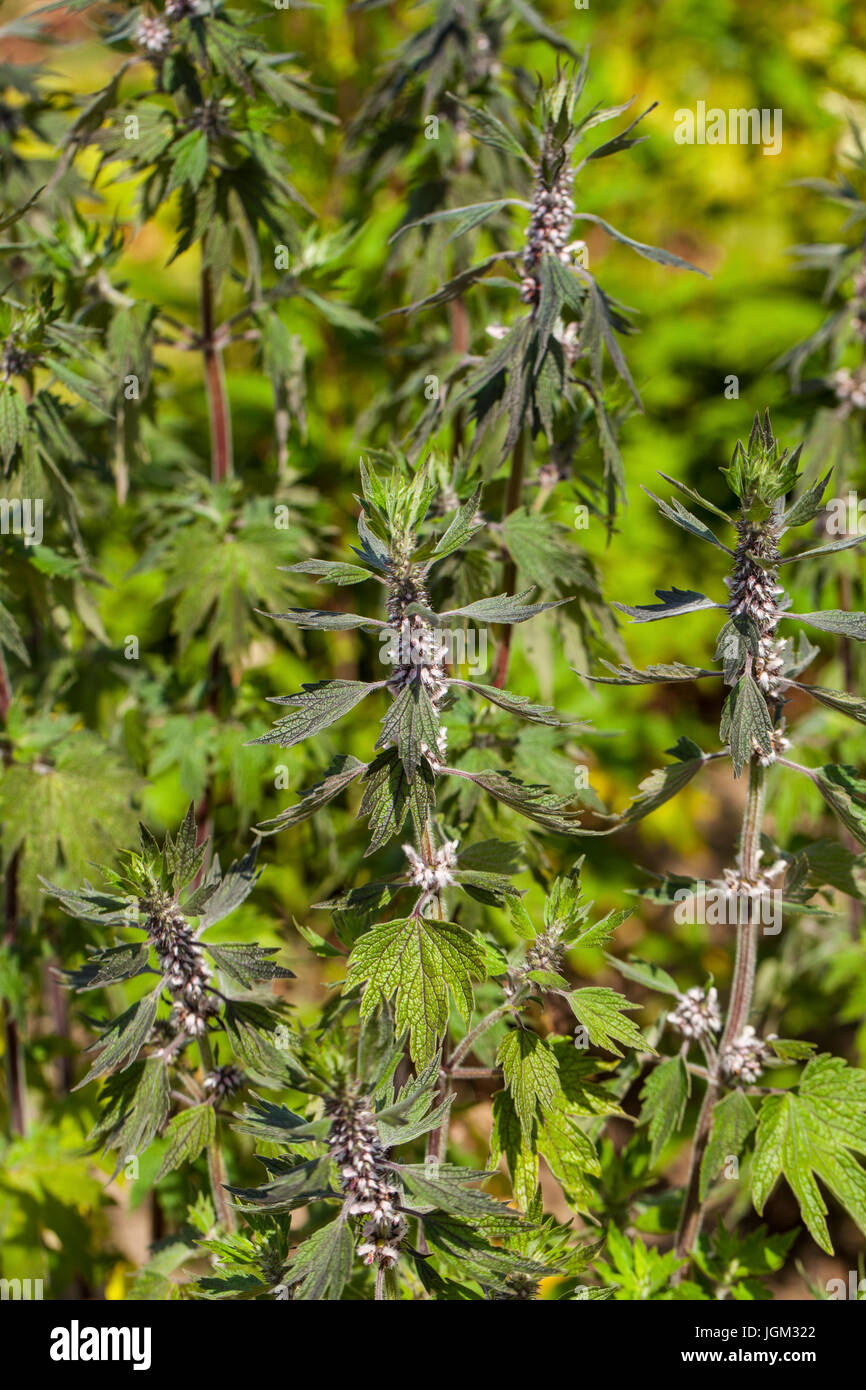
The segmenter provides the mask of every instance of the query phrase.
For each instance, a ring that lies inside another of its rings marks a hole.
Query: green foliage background
[[[59,1026],[51,967],[81,951],[80,929],[42,899],[36,874],[73,886],[133,833],[137,817],[161,835],[210,790],[214,841],[224,863],[248,848],[251,826],[282,810],[293,792],[310,784],[338,750],[363,756],[378,735],[374,702],[360,708],[350,729],[285,754],[245,743],[268,728],[267,695],[335,675],[352,679],[368,658],[361,634],[304,634],[294,648],[266,621],[211,608],[210,568],[216,585],[234,563],[240,605],[279,607],[274,567],[310,553],[345,555],[353,534],[359,453],[392,437],[388,396],[448,333],[443,312],[380,320],[418,294],[419,268],[391,257],[387,242],[404,213],[405,166],[375,182],[344,153],[338,126],[316,140],[296,116],[271,135],[282,144],[320,236],[356,228],[322,290],[355,312],[326,318],[313,303],[290,300],[280,317],[304,345],[305,430],[294,420],[282,479],[274,456],[271,386],[247,343],[230,347],[226,361],[235,435],[236,482],[251,519],[242,556],[211,555],[222,499],[202,496],[197,521],[177,529],[177,504],[210,469],[207,412],[198,354],[160,350],[154,383],[157,405],[120,506],[96,415],[80,412],[88,462],[75,480],[90,567],[79,567],[58,517],[47,518],[44,588],[15,595],[40,658],[29,668],[9,657],[14,694],[7,731],[16,751],[0,781],[5,865],[20,847],[20,936],[0,957],[0,992],[24,1032],[30,1115],[27,1136],[3,1139],[0,1210],[4,1276],[45,1277],[52,1294],[104,1290],[118,1298],[147,1241],[180,1214],[196,1186],[175,1173],[150,1191],[159,1145],[145,1157],[139,1181],[103,1188],[111,1169],[80,1153],[94,1118],[94,1088],[67,1094],[87,1030],[71,1007],[68,1026]],[[657,101],[643,128],[648,138],[626,157],[592,164],[578,179],[577,202],[644,240],[695,261],[711,279],[660,269],[591,231],[589,262],[611,293],[638,310],[640,333],[627,346],[645,411],[626,420],[621,437],[630,497],[611,537],[595,518],[577,538],[597,560],[606,599],[643,603],[659,584],[704,588],[706,558],[697,543],[666,526],[643,491],[661,468],[722,501],[721,466],[767,404],[782,442],[793,446],[809,429],[814,409],[771,364],[822,321],[820,276],[793,271],[788,247],[838,236],[838,213],[792,181],[831,174],[850,143],[844,118],[866,119],[866,11],[845,0],[755,6],[750,0],[608,0],[583,10],[539,0],[538,11],[579,49],[591,44],[590,95],[608,105],[635,95],[635,111]],[[594,727],[543,773],[568,791],[575,761],[588,762],[592,788],[617,810],[680,734],[704,740],[719,716],[714,696],[694,687],[590,688],[575,676],[544,619],[517,631],[511,687]],[[338,970],[313,959],[292,923],[328,934],[328,917],[308,907],[359,878],[365,837],[346,808],[265,841],[266,874],[230,934],[285,948],[280,956],[297,974],[287,993],[301,1020],[312,1019]],[[861,1064],[866,1062],[862,926],[839,920],[788,927],[760,969],[759,1000],[781,1036],[803,1037]],[[720,770],[623,836],[590,845],[584,882],[602,912],[621,907],[642,883],[641,866],[716,875],[731,858],[742,794]],[[386,55],[420,25],[426,6],[355,8],[330,0],[317,7],[269,13],[284,49],[299,54],[328,110],[350,123]],[[665,965],[684,988],[711,973],[725,987],[733,947],[724,930],[674,925],[670,913],[643,904],[618,933],[617,946]],[[125,241],[114,275],[134,298],[155,299],[186,323],[197,317],[198,277],[195,251],[168,264],[174,230],[164,214]],[[85,95],[103,87],[115,61],[81,15],[52,14],[52,45],[10,39],[10,62],[46,62],[48,87]],[[680,146],[673,141],[674,111],[696,104],[782,109],[785,142],[778,158],[748,146]],[[653,624],[627,634],[633,664],[709,658],[715,618],[699,613],[677,625]],[[102,180],[100,201],[79,188],[80,238],[130,222],[133,185]],[[818,799],[786,788],[773,773],[776,830],[815,837],[824,823]],[[486,1091],[466,1085],[456,1136],[483,1165],[490,1113]],[[834,1212],[835,1262],[802,1245],[809,1275],[821,1281],[856,1261],[857,1232]],[[836,717],[824,710],[799,724],[800,742],[838,745],[855,764],[863,757]],[[551,48],[521,35],[508,57],[550,76]],[[615,982],[597,951],[571,955],[575,979]],[[767,1207],[773,1231],[796,1225],[796,1209],[786,1193]],[[212,651],[218,641],[228,668],[215,697],[204,697]],[[476,332],[497,319],[496,305],[477,292],[469,307]],[[256,1180],[250,1147],[237,1139],[236,1176]],[[550,849],[552,867],[568,867],[575,847],[560,839]],[[51,751],[52,772],[34,774],[29,748]],[[571,527],[577,498],[564,487],[558,515]],[[668,1176],[682,1182],[684,1154],[670,1144]],[[273,530],[273,508],[288,505],[290,530]],[[779,1291],[808,1296],[793,1272]],[[240,284],[225,299],[227,313],[244,302]],[[725,398],[727,376],[739,378],[739,398]],[[123,655],[131,635],[139,639],[138,659]],[[4,22],[28,10],[10,0]],[[506,916],[488,911],[506,941]],[[839,682],[828,661],[818,679]]]

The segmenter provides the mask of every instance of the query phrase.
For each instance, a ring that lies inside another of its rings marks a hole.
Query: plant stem
[[[215,333],[214,298],[211,269],[206,266],[201,271],[201,345],[204,359],[205,379],[208,401],[211,439],[211,469],[213,482],[218,483],[233,475],[231,422],[221,349],[217,345]]]
[[[507,519],[520,505],[523,481],[525,457],[525,433],[521,431],[512,453],[511,464],[503,512],[503,521]],[[505,625],[500,638],[494,662],[492,684],[501,690],[505,685],[507,678],[513,629],[513,625]],[[509,553],[504,569],[503,580],[503,591],[508,595],[512,595],[516,588],[517,564]]]
[[[18,1023],[13,1013],[11,1002],[5,1001],[3,1011],[4,1049],[7,1069],[10,1122],[12,1131],[22,1135],[26,1132],[27,1121],[26,1104],[26,1075]],[[3,879],[3,910],[4,914],[3,945],[12,951],[16,949],[18,930],[18,875],[19,853],[17,849],[8,861]],[[12,690],[3,654],[0,650],[0,718],[6,726],[12,699]],[[11,760],[12,752],[11,747],[3,752],[4,761]]]
[[[478,1037],[513,1008],[513,1001],[508,1001],[495,1009],[479,1021],[464,1038],[454,1051],[448,1065],[448,1070],[452,1071],[459,1066],[463,1058],[468,1054]]]
[[[8,1001],[4,1005],[4,1038],[8,1083],[10,1125],[13,1132],[24,1135],[27,1128],[26,1075],[18,1023],[12,1011],[12,1007]],[[4,888],[4,922],[3,945],[13,951],[16,947],[18,922],[18,874],[19,854],[17,850],[10,859],[5,875]]]
[[[217,1130],[213,1140],[209,1143],[207,1152],[210,1183],[217,1218],[225,1230],[230,1233],[236,1229],[235,1213],[229,1202],[224,1186],[226,1174],[219,1139],[220,1120],[216,1119]],[[209,1037],[204,1033],[199,1039],[199,1049],[203,1070],[208,1073],[214,1070],[215,1063]]]
[[[701,1165],[710,1135],[713,1110],[721,1090],[721,1062],[729,1046],[740,1034],[748,1021],[752,1002],[757,951],[757,925],[748,922],[738,924],[736,954],[731,992],[726,1021],[714,1066],[709,1070],[707,1086],[696,1129],[685,1199],[675,1242],[675,1253],[683,1259],[691,1253],[699,1236],[704,1214],[704,1205],[700,1193]],[[765,769],[754,757],[749,766],[749,782],[740,843],[740,871],[743,878],[754,882],[759,876],[761,830],[765,795]],[[674,1277],[674,1282],[680,1282],[688,1267],[684,1266]]]
[[[470,324],[468,312],[464,299],[458,295],[450,304],[451,345],[453,352],[463,359],[469,353],[470,339]],[[465,417],[463,407],[455,412],[453,440],[453,455],[456,459],[463,446],[465,426]]]
[[[426,1145],[426,1162],[441,1162],[447,1148],[448,1128],[448,1119],[447,1115],[442,1124],[429,1132]],[[435,854],[431,824],[428,820],[422,834],[420,844],[421,857],[426,865],[432,866],[435,860]],[[437,1083],[437,1098],[442,1099],[447,1098],[450,1088],[447,1066],[443,1059]],[[437,893],[433,898],[433,915],[439,920],[444,920],[444,910],[441,895]]]

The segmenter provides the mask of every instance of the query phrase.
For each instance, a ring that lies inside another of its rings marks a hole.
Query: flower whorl
[[[555,156],[549,136],[545,150],[537,166],[521,283],[521,296],[525,303],[536,304],[540,291],[539,267],[545,250],[549,250],[565,265],[571,260],[568,248],[574,219],[575,206],[572,194],[574,174],[567,151],[562,149]]]
[[[407,1226],[406,1220],[398,1208],[400,1190],[387,1166],[388,1151],[381,1142],[374,1114],[366,1097],[344,1097],[326,1100],[326,1111],[332,1118],[328,1142],[332,1157],[339,1166],[341,1187],[350,1199],[349,1214],[366,1217],[359,1253],[368,1265],[376,1263],[389,1270],[396,1263]]]
[[[173,1018],[177,1031],[199,1036],[206,1032],[208,1019],[219,1007],[208,991],[211,973],[203,958],[203,951],[179,907],[162,893],[144,904],[146,918],[144,929],[156,951],[166,985],[174,1001]]]

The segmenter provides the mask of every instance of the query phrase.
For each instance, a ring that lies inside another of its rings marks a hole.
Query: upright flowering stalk
[[[435,506],[436,473],[426,466],[414,473],[400,460],[387,476],[363,464],[359,543],[353,562],[305,560],[293,572],[350,586],[372,578],[383,591],[385,617],[316,608],[273,615],[307,629],[365,630],[377,636],[386,671],[379,680],[321,682],[278,700],[290,710],[261,741],[287,747],[324,732],[370,694],[388,699],[374,758],[366,762],[338,754],[321,780],[264,830],[297,825],[359,780],[364,788],[358,813],[370,820],[370,854],[400,837],[402,861],[390,852],[389,873],[315,906],[332,912],[337,946],[302,926],[304,937],[319,954],[348,956],[340,1013],[359,1013],[362,1038],[378,1028],[390,1041],[394,1056],[417,1070],[409,1093],[426,1096],[432,1115],[415,1133],[427,1135],[424,1199],[448,1215],[448,1235],[435,1211],[425,1217],[408,1198],[419,1195],[420,1176],[393,1162],[389,1150],[406,1132],[387,1138],[380,1107],[392,1105],[360,1073],[360,1062],[325,1079],[323,1126],[300,1131],[294,1121],[284,1121],[288,1143],[306,1133],[326,1141],[343,1205],[340,1218],[299,1247],[289,1266],[297,1297],[317,1297],[320,1252],[346,1251],[339,1279],[349,1279],[351,1250],[377,1268],[375,1297],[384,1297],[402,1251],[408,1251],[402,1286],[413,1270],[431,1296],[444,1297],[457,1250],[485,1296],[522,1297],[511,1277],[526,1274],[526,1288],[537,1292],[537,1264],[518,1261],[503,1280],[510,1254],[491,1261],[488,1236],[499,1233],[488,1198],[464,1190],[465,1173],[448,1165],[448,1114],[460,1081],[499,1080],[490,1147],[495,1161],[505,1156],[520,1208],[534,1208],[542,1154],[577,1211],[592,1209],[591,1177],[600,1171],[594,1146],[579,1127],[584,1118],[618,1113],[617,1098],[593,1077],[612,1065],[576,1052],[594,1046],[621,1057],[620,1045],[645,1047],[622,996],[607,988],[574,989],[563,973],[567,949],[601,945],[627,913],[589,923],[590,905],[581,900],[579,870],[551,885],[542,929],[538,930],[510,880],[519,863],[517,844],[473,837],[477,794],[483,791],[550,834],[571,835],[578,829],[579,809],[540,786],[483,763],[498,740],[491,733],[467,753],[449,752],[446,722],[449,712],[472,695],[512,715],[555,728],[559,722],[550,709],[461,673],[460,628],[468,622],[520,623],[551,605],[530,601],[530,592],[477,598],[452,608],[438,608],[438,567],[471,543],[484,522],[479,488],[443,519]],[[306,1203],[322,1176],[313,1166],[286,1179],[242,1196],[254,1204]],[[507,957],[476,913],[466,915],[470,902],[509,907],[519,947]],[[574,1039],[536,1030],[540,1011],[558,995],[578,1020]],[[474,985],[484,981],[494,1006],[478,1009]],[[579,1253],[559,1251],[556,1269],[575,1269]],[[414,1248],[407,1249],[407,1216],[420,1217]],[[449,1022],[453,1010],[465,1028],[452,1046]],[[396,916],[390,904],[408,893],[412,905]],[[266,1116],[259,1137],[277,1137]]]
[[[248,1085],[248,1079],[288,1081],[293,1076],[287,1058],[277,1053],[272,1038],[281,1021],[277,1004],[259,983],[292,977],[292,972],[272,962],[273,949],[238,943],[212,944],[202,935],[244,901],[257,882],[254,851],[222,875],[217,863],[196,888],[207,850],[206,844],[197,844],[195,814],[192,804],[179,831],[159,846],[142,826],[140,852],[127,852],[121,870],[107,874],[106,886],[96,891],[87,883],[77,893],[46,885],[67,914],[111,931],[116,944],[94,950],[78,968],[65,972],[65,984],[76,991],[91,991],[149,974],[156,977],[156,985],[110,1022],[89,1050],[97,1054],[80,1086],[101,1078],[101,1115],[90,1137],[96,1147],[117,1152],[115,1173],[163,1134],[169,1141],[156,1180],[206,1149],[214,1207],[224,1231],[232,1231],[235,1218],[227,1197],[218,1123],[225,1102]],[[236,1054],[237,1062],[218,1060],[216,1039]],[[199,1062],[189,1061],[193,1045]]]
[[[672,751],[678,761],[649,778],[623,820],[630,823],[676,793],[711,760],[730,758],[735,779],[746,773],[747,788],[737,857],[720,879],[708,886],[680,875],[666,876],[647,896],[656,903],[714,903],[715,921],[729,924],[736,935],[736,955],[723,1022],[715,985],[680,992],[672,980],[624,964],[625,973],[673,994],[677,1001],[666,1020],[683,1041],[679,1054],[659,1063],[645,1080],[641,1121],[648,1124],[655,1158],[680,1125],[695,1076],[705,1085],[675,1247],[678,1279],[692,1257],[706,1269],[710,1248],[699,1244],[705,1206],[720,1172],[730,1158],[741,1158],[753,1133],[752,1199],[760,1212],[780,1173],[788,1178],[810,1232],[823,1249],[831,1249],[816,1172],[861,1225],[865,1224],[854,1186],[863,1179],[846,1146],[857,1149],[866,1120],[866,1075],[827,1055],[810,1059],[794,1089],[771,1092],[754,1089],[767,1067],[810,1057],[812,1045],[761,1035],[754,1018],[753,996],[758,940],[763,928],[777,935],[784,916],[821,911],[809,901],[819,892],[844,886],[817,842],[789,852],[774,848],[765,828],[767,780],[777,767],[796,770],[815,786],[861,846],[866,844],[866,786],[851,767],[808,768],[790,760],[786,712],[792,691],[803,692],[861,724],[866,723],[866,700],[855,694],[804,683],[798,678],[820,653],[801,637],[798,647],[779,630],[792,622],[866,641],[866,615],[835,610],[795,614],[779,577],[783,567],[859,543],[860,536],[797,552],[783,548],[788,531],[818,518],[829,475],[785,504],[798,479],[799,448],[792,455],[778,446],[768,418],[756,419],[748,444],[738,444],[725,475],[740,505],[733,519],[692,489],[664,476],[691,503],[735,528],[733,550],[679,500],[656,501],[665,518],[726,554],[731,562],[726,603],[690,589],[658,590],[658,603],[637,607],[617,605],[636,622],[655,621],[710,608],[727,612],[716,650],[720,670],[674,665],[614,670],[604,683],[631,684],[705,679],[719,673],[728,689],[721,720],[722,751],[706,754],[685,738]],[[829,1131],[826,1122],[832,1108],[831,1085],[851,1108],[852,1132]],[[858,857],[837,845],[833,853],[852,866]],[[695,1047],[703,1054],[703,1068],[690,1062]]]
[[[287,1108],[256,1100],[238,1119],[238,1129],[260,1140],[291,1147],[285,1157],[264,1160],[272,1179],[262,1187],[232,1190],[241,1207],[273,1220],[314,1202],[318,1218],[313,1234],[290,1250],[283,1267],[270,1278],[299,1301],[340,1300],[348,1286],[352,1296],[361,1298],[372,1273],[375,1298],[447,1298],[467,1283],[490,1297],[511,1297],[516,1279],[533,1283],[563,1267],[560,1250],[555,1264],[541,1242],[507,1251],[496,1247],[504,1237],[519,1247],[521,1237],[532,1231],[517,1212],[471,1186],[490,1175],[469,1168],[413,1162],[410,1146],[440,1125],[451,1101],[436,1102],[437,1069],[434,1064],[399,1087],[392,1078],[403,1049],[387,1009],[364,1022],[354,1038],[345,1007],[337,1008],[328,1027],[302,1042],[298,1060],[307,1073],[296,1087],[315,1101],[318,1117],[308,1122]]]
[[[483,598],[439,613],[431,607],[431,570],[466,545],[483,525],[479,488],[443,523],[431,509],[437,490],[433,471],[425,467],[414,475],[403,465],[384,478],[363,464],[358,563],[302,561],[290,567],[293,572],[353,585],[374,578],[384,591],[385,617],[300,609],[273,616],[307,629],[364,629],[378,636],[379,654],[388,671],[378,681],[326,681],[275,701],[291,709],[260,742],[291,747],[329,727],[369,694],[383,692],[391,701],[370,763],[338,755],[321,783],[301,794],[301,800],[267,827],[270,831],[300,822],[360,778],[364,787],[359,813],[371,820],[369,853],[384,846],[410,821],[415,841],[404,846],[406,865],[396,880],[368,885],[326,905],[338,910],[365,908],[367,917],[406,887],[418,890],[411,916],[360,939],[350,962],[349,982],[357,985],[367,978],[388,931],[392,955],[405,945],[408,959],[383,991],[386,998],[397,990],[397,1027],[409,1030],[413,1059],[425,1066],[441,1041],[446,1023],[449,984],[462,1008],[472,1008],[471,976],[484,975],[483,954],[466,931],[445,920],[444,889],[458,884],[500,903],[512,892],[506,876],[492,867],[494,857],[474,855],[466,865],[458,840],[443,833],[435,818],[439,779],[453,776],[482,789],[546,829],[566,835],[577,825],[578,812],[547,789],[496,771],[477,771],[449,765],[444,711],[456,696],[468,691],[524,719],[556,728],[560,722],[551,709],[460,674],[458,630],[466,621],[520,623],[555,605],[529,602],[530,592]],[[414,1011],[424,984],[422,962],[428,947],[442,979],[425,994],[421,1016]],[[409,959],[414,959],[421,973],[411,990]],[[370,989],[364,1007],[373,1007],[378,994]]]
[[[616,435],[625,411],[615,395],[622,387],[636,408],[641,404],[617,335],[633,331],[628,310],[607,294],[590,268],[581,228],[592,223],[645,258],[667,266],[695,269],[680,257],[623,235],[591,209],[591,193],[579,190],[581,173],[595,160],[615,155],[638,142],[631,134],[641,117],[578,158],[579,149],[598,125],[621,116],[630,103],[615,107],[583,106],[588,68],[585,55],[581,62],[559,62],[553,81],[539,84],[532,102],[515,101],[506,113],[492,97],[456,102],[489,193],[486,200],[436,208],[419,216],[411,206],[394,239],[423,237],[426,247],[445,231],[460,246],[481,227],[491,244],[489,252],[398,312],[409,314],[460,301],[466,323],[461,350],[440,363],[425,350],[425,371],[436,386],[422,415],[410,423],[413,449],[439,442],[441,430],[452,425],[460,446],[450,465],[450,481],[464,488],[475,469],[508,468],[500,491],[502,588],[510,595],[522,584],[521,574],[539,576],[543,596],[570,592],[578,602],[558,619],[564,642],[574,650],[595,641],[599,627],[613,635],[592,562],[553,514],[554,494],[580,500],[580,529],[588,523],[590,511],[610,517],[625,495],[625,477]],[[503,321],[490,322],[489,299],[476,326],[477,345],[472,351],[471,290],[476,283],[497,295],[503,284],[512,292],[502,300]],[[492,685],[507,683],[512,629],[502,628],[492,666]],[[523,312],[511,313],[515,299]]]

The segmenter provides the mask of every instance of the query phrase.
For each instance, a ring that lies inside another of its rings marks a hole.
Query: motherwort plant
[[[673,751],[677,760],[643,785],[643,807],[650,810],[677,793],[712,761],[729,758],[734,777],[748,780],[737,856],[717,885],[730,910],[721,917],[736,937],[736,955],[725,1009],[714,984],[681,993],[669,975],[623,966],[627,972],[676,998],[666,1021],[680,1043],[679,1052],[656,1065],[644,1084],[642,1121],[648,1123],[654,1158],[680,1127],[694,1083],[704,1087],[676,1240],[679,1279],[691,1258],[706,1275],[714,1258],[700,1234],[706,1205],[723,1203],[735,1189],[725,1183],[751,1148],[750,1183],[752,1202],[761,1213],[780,1175],[787,1178],[811,1235],[824,1250],[832,1251],[819,1179],[864,1230],[863,1169],[855,1155],[866,1153],[866,1074],[827,1054],[812,1057],[813,1045],[764,1034],[754,1008],[754,981],[762,917],[759,904],[772,897],[784,917],[825,912],[811,901],[818,893],[858,893],[858,854],[824,839],[788,850],[775,846],[764,821],[767,790],[782,769],[815,787],[860,846],[866,846],[866,784],[852,765],[808,767],[796,759],[786,715],[795,697],[807,696],[863,725],[866,721],[866,701],[858,695],[804,682],[800,677],[820,654],[801,634],[797,643],[787,634],[790,623],[865,641],[866,614],[839,611],[793,612],[781,578],[785,568],[858,544],[858,536],[815,547],[787,549],[788,533],[820,517],[829,474],[790,500],[798,481],[799,451],[781,450],[767,417],[756,419],[748,444],[738,444],[725,476],[740,505],[733,519],[688,487],[662,475],[688,502],[735,530],[733,547],[675,497],[670,503],[655,498],[664,517],[729,557],[726,601],[691,590],[658,590],[656,604],[619,607],[636,622],[651,622],[709,609],[727,614],[717,642],[718,668],[659,665],[641,671],[627,665],[600,679],[607,684],[686,682],[720,676],[726,689],[720,731],[723,750],[706,754],[686,738]],[[698,893],[698,881],[676,874],[665,876],[646,896],[657,904],[679,902]],[[756,1085],[766,1072],[784,1064],[785,1087]],[[788,1064],[807,1061],[798,1079],[791,1085]]]
[[[553,81],[536,83],[518,69],[513,98],[505,102],[497,84],[479,79],[467,92],[465,64],[456,88],[443,94],[441,127],[427,145],[454,150],[448,177],[423,177],[437,156],[431,153],[409,170],[409,204],[393,239],[396,257],[412,265],[406,303],[391,313],[425,317],[423,344],[396,344],[403,382],[395,402],[391,389],[379,412],[392,424],[409,407],[405,445],[413,459],[433,445],[448,457],[442,468],[442,493],[462,496],[477,474],[490,481],[506,463],[507,474],[489,494],[502,516],[501,529],[488,543],[491,561],[501,568],[503,589],[511,594],[531,577],[545,598],[568,594],[577,601],[557,616],[561,639],[576,657],[599,639],[617,640],[593,561],[576,542],[575,531],[588,528],[591,516],[608,525],[625,496],[625,479],[618,439],[621,422],[641,402],[619,339],[635,330],[629,311],[607,293],[590,267],[583,229],[593,226],[655,263],[694,270],[684,258],[625,236],[599,215],[583,179],[595,161],[628,150],[643,138],[632,134],[642,117],[579,156],[597,128],[625,114],[631,102],[607,108],[586,102],[587,54],[579,61],[559,61]],[[510,654],[510,630],[501,632],[491,681],[506,684]],[[437,311],[449,313],[449,337],[425,326]],[[443,70],[431,58],[430,80],[438,92]],[[569,504],[574,524],[564,525],[558,504]],[[422,271],[434,279],[420,293],[415,286]],[[422,391],[427,404],[419,414],[415,404]]]
[[[494,1157],[506,1156],[518,1206],[534,1210],[542,1154],[575,1210],[588,1211],[595,1203],[590,1178],[601,1170],[585,1124],[620,1110],[603,1076],[615,1064],[587,1055],[591,1045],[621,1057],[620,1044],[649,1051],[621,995],[607,988],[573,988],[563,974],[566,949],[603,945],[627,912],[592,922],[577,870],[550,885],[542,926],[538,929],[509,878],[517,866],[516,844],[474,838],[475,798],[479,789],[553,836],[574,834],[581,810],[546,788],[484,764],[484,751],[456,760],[448,749],[446,718],[467,693],[526,720],[556,726],[553,710],[462,674],[451,638],[465,622],[521,623],[551,605],[531,602],[529,592],[483,598],[441,612],[432,606],[436,565],[468,544],[483,523],[479,489],[444,519],[427,515],[437,489],[431,469],[412,471],[398,462],[387,477],[363,464],[359,542],[353,562],[309,560],[294,565],[295,572],[349,586],[372,578],[383,591],[385,616],[377,618],[331,609],[294,610],[276,617],[307,629],[361,629],[377,636],[386,670],[378,680],[328,680],[277,700],[290,710],[261,741],[289,747],[320,734],[371,694],[389,701],[371,761],[338,754],[322,779],[265,829],[272,831],[300,823],[359,781],[363,788],[359,812],[370,824],[369,854],[404,836],[401,865],[389,850],[392,872],[318,905],[332,913],[338,947],[304,927],[305,940],[322,956],[348,955],[343,994],[330,1013],[348,1021],[357,1010],[364,1028],[383,1027],[394,1046],[391,1069],[407,1048],[423,1095],[437,1100],[426,1131],[428,1176],[393,1164],[387,1150],[411,1135],[392,1131],[390,1091],[380,1103],[370,1079],[353,1071],[327,1093],[324,1121],[308,1134],[324,1140],[340,1173],[341,1216],[300,1248],[292,1264],[299,1297],[316,1297],[326,1270],[344,1269],[354,1245],[382,1271],[395,1265],[419,1197],[456,1218],[482,1218],[471,1233],[450,1234],[442,1277],[462,1249],[470,1278],[487,1288],[483,1234],[494,1231],[486,1199],[459,1188],[469,1175],[447,1164],[448,1119],[455,1086],[463,1081],[499,1082],[491,1146]],[[466,909],[474,903],[508,907],[520,946],[508,956]],[[271,1187],[243,1195],[254,1203],[309,1201],[310,1184],[295,1165]],[[560,997],[576,1022],[574,1037],[538,1029],[539,1009]],[[579,1251],[564,1252],[557,1234],[557,1270],[574,1275]],[[417,1250],[426,1258],[437,1244],[424,1215]],[[286,1143],[308,1137],[291,1118],[283,1122]],[[408,894],[411,906],[395,914],[390,904]],[[458,783],[458,796],[448,799],[448,782]]]
[[[202,878],[208,844],[197,842],[195,813],[192,804],[178,833],[159,846],[142,826],[140,851],[125,853],[121,869],[105,872],[106,886],[95,890],[88,882],[77,893],[46,885],[66,913],[110,933],[115,944],[92,949],[82,965],[65,973],[65,984],[76,992],[107,989],[145,974],[157,982],[116,1017],[102,1024],[99,1038],[87,1049],[96,1055],[80,1086],[101,1079],[101,1113],[90,1137],[95,1147],[116,1152],[115,1174],[160,1137],[168,1140],[156,1180],[207,1150],[214,1208],[224,1229],[231,1230],[235,1220],[227,1198],[217,1119],[229,1098],[263,1075],[292,1079],[288,1054],[278,1052],[273,1040],[281,1017],[269,983],[264,994],[260,983],[292,977],[293,973],[270,960],[275,948],[203,940],[203,934],[244,902],[256,883],[255,850],[222,874],[217,858]]]

